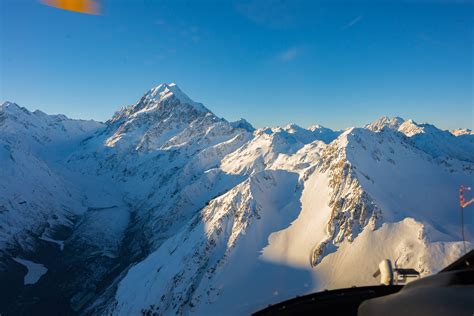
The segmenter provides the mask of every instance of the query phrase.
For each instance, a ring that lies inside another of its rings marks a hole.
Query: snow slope
[[[239,221],[245,229],[221,222],[223,214],[235,219],[234,209],[241,209],[242,198],[235,202],[233,194],[215,199],[201,212],[202,220],[198,217],[172,239],[172,247],[166,243],[148,258],[131,269],[119,285],[116,298],[118,304],[109,312],[126,314],[147,311],[162,313],[233,314],[249,313],[272,303],[300,294],[322,289],[356,285],[378,284],[372,276],[382,258],[390,258],[400,267],[415,267],[424,275],[435,272],[462,254],[457,214],[453,214],[451,205],[456,205],[457,196],[449,192],[450,184],[455,190],[457,182],[469,181],[473,174],[461,172],[454,173],[432,160],[427,154],[413,146],[402,134],[387,129],[377,133],[364,129],[350,129],[344,133],[323,152],[314,166],[291,173],[282,172],[287,181],[298,174],[296,184],[285,183],[283,192],[278,187],[279,180],[269,176],[267,171],[252,170],[250,179],[268,180],[273,186],[269,185],[265,196],[279,195],[286,201],[277,205],[261,201],[258,195],[249,193],[246,187],[237,187],[238,191],[245,193],[244,202],[250,199],[255,202],[245,207],[250,211],[255,207],[260,211],[253,225],[245,221]],[[435,192],[440,200],[420,200],[418,196]],[[208,212],[216,202],[219,206],[220,212]],[[247,160],[234,159],[238,165],[247,166]],[[151,281],[136,286],[143,278]],[[248,169],[235,168],[243,173],[248,173]],[[249,153],[242,151],[240,156],[247,157]],[[354,265],[358,267],[356,273],[345,272],[354,270]],[[218,247],[225,242],[225,251]],[[265,216],[270,208],[273,214]],[[260,141],[266,145],[267,138]],[[293,165],[285,168],[295,170]],[[215,231],[223,233],[211,235]]]
[[[294,296],[325,289],[379,283],[372,276],[382,259],[389,258],[399,267],[417,268],[424,277],[437,271],[460,255],[462,250],[457,195],[459,184],[471,185],[474,169],[474,147],[472,133],[442,131],[433,126],[399,118],[382,118],[364,127],[335,131],[316,125],[306,129],[293,124],[281,127],[255,129],[246,121],[229,122],[216,116],[201,104],[193,101],[175,84],[162,84],[149,90],[135,104],[122,108],[106,123],[70,120],[62,116],[49,116],[40,112],[30,112],[11,103],[3,104],[0,113],[0,157],[2,177],[0,183],[0,261],[6,268],[16,256],[34,260],[46,246],[55,247],[58,263],[37,283],[57,291],[75,313],[132,315],[145,313],[172,314],[248,314],[268,305]],[[474,227],[468,217],[466,228],[468,247],[472,246]],[[70,234],[58,236],[59,227],[68,227]]]
[[[34,249],[35,239],[46,231],[61,225],[69,226],[73,217],[84,210],[81,201],[81,195],[72,188],[68,187],[63,177],[54,167],[55,162],[75,149],[75,144],[102,127],[101,123],[90,121],[72,120],[62,115],[55,115],[51,116],[39,111],[31,112],[11,102],[5,102],[0,107],[0,231],[0,259],[2,258],[6,250],[13,247],[19,247],[26,250]],[[0,260],[0,271],[3,266]]]

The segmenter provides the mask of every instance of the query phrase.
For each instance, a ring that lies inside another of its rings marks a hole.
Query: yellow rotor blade
[[[100,13],[100,7],[98,2],[93,0],[40,0],[41,3],[49,6],[65,10],[73,11],[81,13],[99,15]]]

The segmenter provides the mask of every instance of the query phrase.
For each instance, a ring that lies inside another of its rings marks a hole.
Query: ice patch
[[[37,283],[42,276],[47,273],[48,269],[41,264],[35,263],[31,261],[19,258],[13,258],[13,260],[26,267],[28,271],[24,278],[24,285],[34,284]]]
[[[62,252],[63,248],[64,250],[64,241],[55,240],[48,237],[47,237],[42,236],[38,238],[41,239],[41,240],[57,244]]]

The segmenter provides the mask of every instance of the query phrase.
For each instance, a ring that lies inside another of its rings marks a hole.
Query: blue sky
[[[232,120],[244,117],[257,127],[288,124],[292,122],[305,126],[316,123],[335,128],[363,125],[383,115],[411,118],[421,122],[431,122],[442,128],[473,127],[473,73],[474,3],[459,1],[323,1],[218,1],[100,0],[103,10],[100,16],[87,15],[47,7],[34,0],[1,0],[0,101],[10,100],[30,109],[38,108],[48,113],[63,113],[71,117],[107,120],[119,106],[133,104],[146,90],[162,82],[175,82],[193,99],[203,103],[219,116]]]

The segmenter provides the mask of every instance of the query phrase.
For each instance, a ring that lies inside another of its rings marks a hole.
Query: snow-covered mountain
[[[430,155],[438,159],[447,161],[454,159],[463,161],[474,162],[474,138],[472,132],[468,129],[460,129],[453,131],[440,130],[435,126],[427,123],[423,124],[416,123],[412,120],[404,120],[398,117],[392,118],[383,117],[365,127],[371,130],[378,131],[384,128],[390,128],[398,131],[410,138],[416,146]]]
[[[28,250],[34,250],[35,239],[37,235],[47,236],[49,230],[59,225],[69,225],[72,218],[83,209],[78,194],[67,185],[54,166],[58,160],[62,160],[68,152],[74,148],[74,143],[91,134],[98,129],[102,128],[103,124],[92,121],[71,120],[62,115],[48,115],[40,111],[30,112],[14,103],[6,102],[0,106],[0,210],[0,258],[4,257],[6,249],[18,248]],[[4,262],[0,260],[0,269],[4,268]]]
[[[460,184],[470,185],[474,176],[474,134],[464,131],[442,131],[434,126],[396,118],[382,118],[364,127],[336,131],[317,125],[306,129],[293,124],[281,127],[256,129],[244,119],[232,123],[216,116],[202,104],[193,101],[174,84],[162,84],[145,93],[137,103],[121,109],[107,122],[81,121],[29,111],[12,103],[4,103],[0,109],[0,278],[3,294],[0,312],[58,311],[63,313],[128,315],[141,314],[248,314],[268,305],[294,296],[325,289],[379,283],[372,276],[381,260],[388,257],[400,267],[414,267],[425,276],[437,271],[462,253],[457,192]],[[24,285],[25,270],[40,266],[41,273]],[[466,225],[469,248],[473,239],[472,219]]]

